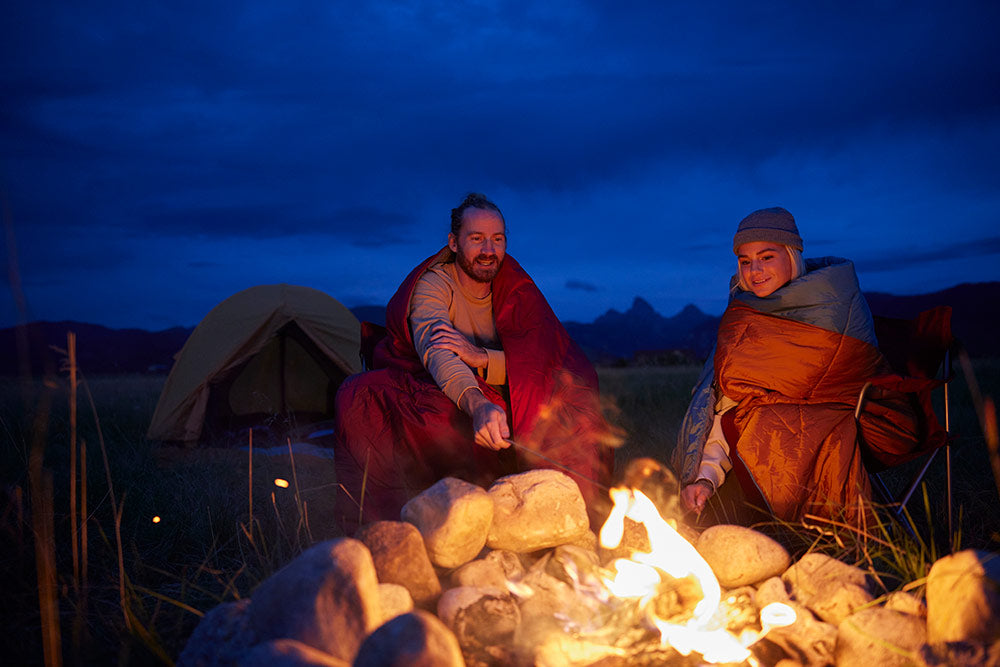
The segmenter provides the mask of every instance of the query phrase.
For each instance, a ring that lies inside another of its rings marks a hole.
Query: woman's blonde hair
[[[792,267],[792,274],[789,282],[801,277],[805,272],[804,260],[801,251],[791,246],[782,244],[782,246],[788,253]],[[738,286],[745,291],[751,291],[749,286],[745,281],[738,265],[737,270]]]

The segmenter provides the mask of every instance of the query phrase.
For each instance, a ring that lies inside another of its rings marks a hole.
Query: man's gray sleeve
[[[451,288],[443,278],[428,270],[417,282],[410,305],[409,322],[416,350],[422,362],[443,392],[457,405],[465,391],[472,389],[478,390],[478,384],[473,370],[451,351],[432,347],[429,342],[435,329],[440,323],[452,327],[449,311],[449,305],[453,297]]]

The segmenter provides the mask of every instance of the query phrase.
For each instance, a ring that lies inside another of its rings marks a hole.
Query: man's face
[[[499,269],[505,255],[506,243],[505,225],[500,215],[493,211],[471,207],[464,211],[460,230],[457,237],[453,234],[449,234],[449,246],[456,254],[456,261],[464,273],[477,282],[488,283],[492,281]]]

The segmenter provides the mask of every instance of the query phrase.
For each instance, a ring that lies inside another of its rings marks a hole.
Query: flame
[[[624,535],[624,521],[627,517],[645,526],[650,544],[650,552],[634,552],[630,559],[617,559],[612,565],[614,576],[605,581],[608,590],[617,597],[638,599],[641,605],[646,605],[654,599],[662,582],[661,571],[676,579],[692,578],[700,585],[702,597],[695,606],[690,618],[680,623],[666,620],[657,616],[650,606],[645,607],[647,618],[660,633],[662,644],[669,645],[684,656],[697,651],[709,662],[741,662],[752,658],[749,646],[760,639],[770,628],[794,623],[795,611],[785,605],[771,604],[761,611],[762,632],[744,632],[738,637],[729,632],[717,617],[721,600],[721,587],[711,568],[692,545],[678,533],[676,529],[662,518],[653,502],[639,490],[619,487],[610,491],[614,505],[600,533],[600,543],[606,548],[616,548]]]

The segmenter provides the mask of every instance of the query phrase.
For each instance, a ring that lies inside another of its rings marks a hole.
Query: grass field
[[[96,377],[79,387],[75,442],[86,449],[73,461],[70,385],[64,376],[48,384],[0,379],[0,431],[5,442],[0,458],[3,497],[0,501],[0,586],[5,594],[0,619],[4,629],[4,664],[43,664],[43,644],[61,653],[65,664],[171,664],[203,613],[222,601],[248,596],[257,584],[313,541],[338,535],[328,516],[336,483],[331,459],[317,456],[265,453],[258,447],[252,460],[245,442],[234,448],[187,451],[154,448],[144,437],[164,376]],[[603,395],[614,405],[612,417],[627,432],[626,442],[616,454],[619,464],[641,455],[667,462],[698,367],[600,368]],[[969,382],[960,372],[952,390],[952,421],[955,432],[954,491],[961,546],[1000,550],[1000,505]],[[916,517],[923,536],[929,544],[947,545],[942,466],[935,465],[928,478],[930,517]],[[1000,360],[976,360],[974,374],[979,393],[996,397],[1000,386]],[[275,478],[289,481],[288,488],[275,486]],[[923,514],[920,498],[912,506]]]

